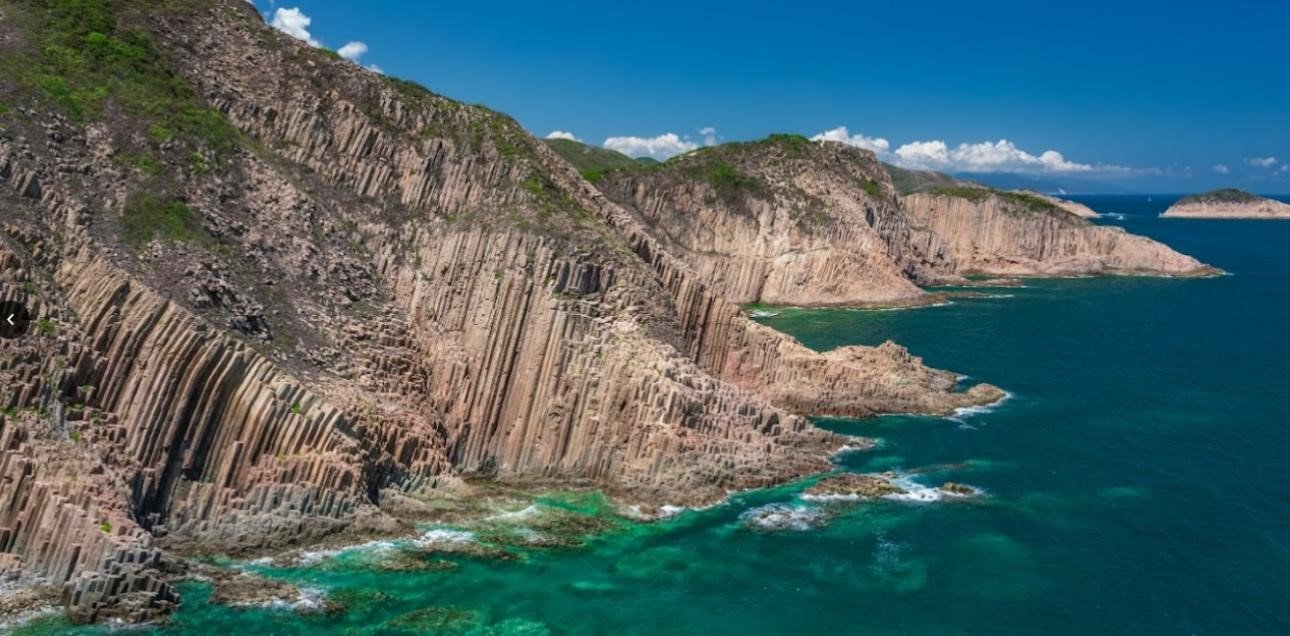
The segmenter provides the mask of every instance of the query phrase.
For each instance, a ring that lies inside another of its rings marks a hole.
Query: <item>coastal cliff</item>
[[[727,144],[695,151],[657,166],[622,167],[607,171],[594,182],[605,194],[628,209],[661,242],[689,264],[703,280],[735,302],[798,305],[881,305],[918,304],[927,296],[905,277],[880,233],[886,225],[902,223],[899,202],[883,169],[872,154],[839,144],[818,144],[794,135],[776,135],[758,142]]]
[[[918,261],[915,267],[931,280],[964,275],[1032,276],[1057,276],[1115,274],[1186,276],[1208,276],[1218,271],[1149,238],[1133,235],[1118,227],[1092,224],[1047,200],[1033,195],[971,187],[957,187],[903,196],[902,204],[915,228],[909,235],[909,249]]]
[[[657,165],[644,166],[621,160],[591,173],[597,188],[628,210],[657,240],[693,268],[706,283],[736,302],[813,306],[917,305],[933,298],[914,286],[962,282],[967,275],[1023,276],[1130,275],[1201,276],[1217,273],[1214,269],[1153,240],[1087,221],[1098,213],[1081,204],[1031,192],[1005,192],[963,182],[938,173],[904,169],[879,163],[871,152],[836,143],[814,142],[792,135],[774,135],[765,140],[700,149]],[[564,141],[557,149],[567,156],[579,144]]]
[[[771,187],[854,188],[847,218],[866,222],[802,232],[788,251],[768,247],[735,268],[693,257],[714,244],[688,243],[660,230],[655,217],[616,204],[506,116],[370,72],[275,32],[243,0],[211,0],[180,5],[121,0],[76,4],[35,1],[6,5],[0,27],[5,114],[0,115],[0,298],[27,305],[38,320],[27,335],[0,344],[0,576],[58,586],[74,620],[147,620],[174,606],[169,554],[302,546],[344,530],[398,527],[382,505],[392,496],[416,498],[469,479],[602,489],[623,502],[702,505],[734,490],[769,485],[821,470],[844,439],[810,426],[808,415],[864,416],[884,412],[946,413],[1003,395],[988,384],[959,392],[955,374],[931,369],[895,343],[818,353],[744,317],[737,303],[757,299],[904,301],[920,294],[884,255],[881,227],[899,222],[895,192],[868,173],[825,175],[819,183],[780,173]],[[640,203],[723,195],[721,184],[640,195]],[[766,260],[785,262],[774,285],[743,283]],[[795,219],[754,201],[755,215],[786,231]],[[774,234],[752,224],[730,222],[749,238]],[[811,286],[856,275],[837,289]],[[798,259],[796,248],[832,252]]]
[[[1161,216],[1165,218],[1253,219],[1290,219],[1290,204],[1272,199],[1257,196],[1241,190],[1233,189],[1223,189],[1184,197],[1167,209]]]

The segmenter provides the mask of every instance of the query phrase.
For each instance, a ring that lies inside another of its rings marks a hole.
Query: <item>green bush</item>
[[[183,242],[193,241],[202,242],[210,238],[190,209],[181,201],[170,198],[162,198],[149,193],[135,193],[128,198],[122,218],[122,237],[125,242],[136,247],[143,247],[155,238]]]
[[[111,105],[129,116],[143,119],[155,143],[179,138],[217,153],[228,152],[238,140],[237,132],[222,115],[205,104],[186,81],[172,67],[165,53],[158,48],[145,30],[124,25],[121,19],[126,0],[35,0],[29,3],[32,39],[36,40],[36,51],[7,53],[0,60],[0,72],[61,108],[74,120],[82,123],[103,118]],[[154,2],[134,2],[147,8]]]
[[[870,179],[859,179],[859,185],[871,198],[878,199],[883,199],[883,189],[879,183]]]

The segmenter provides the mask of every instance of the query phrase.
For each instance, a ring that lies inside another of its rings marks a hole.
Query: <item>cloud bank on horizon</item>
[[[975,143],[961,143],[953,147],[941,140],[913,141],[892,149],[892,144],[884,138],[851,133],[845,125],[813,135],[810,140],[842,143],[874,152],[884,161],[906,168],[955,172],[1002,172],[1068,174],[1118,174],[1145,173],[1153,170],[1102,164],[1088,164],[1067,160],[1059,151],[1047,150],[1034,155],[1005,139]],[[629,136],[612,136],[605,139],[601,146],[634,157],[647,157],[662,160],[721,142],[714,127],[705,127],[698,130],[700,141],[670,131],[653,137]],[[555,129],[545,137],[581,141],[571,132]]]
[[[872,151],[881,159],[902,167],[947,172],[1004,172],[1060,174],[1115,174],[1138,173],[1151,170],[1112,165],[1080,163],[1068,160],[1057,150],[1046,150],[1034,155],[1005,139],[975,143],[962,143],[952,147],[943,140],[913,141],[892,149],[888,139],[851,133],[845,125],[813,135],[811,140],[838,142]]]

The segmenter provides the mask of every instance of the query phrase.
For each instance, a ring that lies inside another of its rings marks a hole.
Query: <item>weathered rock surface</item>
[[[818,144],[796,136],[773,136],[767,140],[702,149],[657,166],[608,171],[596,185],[634,214],[660,242],[689,264],[703,280],[734,302],[797,305],[880,305],[917,304],[927,296],[905,277],[880,233],[889,225],[902,223],[899,202],[884,170],[872,154],[839,144]]]
[[[0,120],[0,297],[24,303],[42,320],[29,336],[0,345],[0,570],[59,587],[75,620],[147,620],[173,607],[166,556],[172,551],[235,551],[303,545],[354,527],[387,528],[381,504],[467,477],[598,487],[627,502],[698,504],[823,469],[843,439],[812,427],[803,415],[860,415],[901,411],[938,413],[998,399],[994,386],[957,391],[955,375],[931,369],[895,343],[818,353],[742,316],[740,285],[715,285],[711,272],[640,214],[615,204],[509,119],[361,69],[272,31],[242,0],[212,0],[141,10],[123,1],[117,27],[156,43],[155,63],[171,65],[164,86],[184,85],[173,111],[198,113],[204,128],[166,138],[145,116],[114,110],[81,124],[36,95],[19,104],[23,117]],[[868,275],[884,293],[919,293],[885,260],[841,252],[784,268],[782,294],[808,294],[810,276]],[[883,250],[878,232],[896,199],[887,193],[852,210],[875,219],[858,229],[834,228],[850,248]],[[0,41],[28,41],[11,32],[18,20],[0,23]],[[827,250],[826,235],[801,242]],[[845,184],[803,181],[821,190]]]
[[[821,480],[805,491],[805,495],[816,498],[857,498],[870,499],[905,493],[906,490],[891,482],[895,475],[842,473]]]
[[[1189,276],[1213,275],[1218,271],[1151,239],[1131,234],[1118,227],[1095,225],[1062,210],[1038,207],[994,193],[986,194],[975,200],[966,197],[927,193],[903,196],[903,205],[915,230],[908,235],[909,253],[917,259],[917,268],[933,280],[946,275],[1053,276],[1108,274]]]
[[[1113,274],[1192,276],[1213,274],[1217,271],[1150,239],[1086,221],[1098,213],[1080,204],[1030,192],[999,192],[939,175],[882,166],[872,153],[836,143],[815,143],[797,136],[775,135],[766,140],[701,149],[656,166],[626,165],[608,169],[596,179],[596,187],[628,210],[662,246],[692,267],[702,280],[736,302],[796,305],[911,305],[936,300],[913,285],[963,282],[963,275],[1050,276]],[[891,175],[895,174],[905,188],[928,187],[933,190],[900,195]]]
[[[1227,189],[1193,195],[1183,198],[1166,210],[1161,216],[1167,218],[1255,219],[1283,219],[1290,218],[1290,204],[1278,200],[1261,197],[1239,190]]]
[[[1085,204],[1074,201],[1036,192],[1028,191],[1022,191],[1026,194],[1039,197],[1044,200],[1076,216],[1089,219],[1094,218],[1099,218],[1100,214]]]

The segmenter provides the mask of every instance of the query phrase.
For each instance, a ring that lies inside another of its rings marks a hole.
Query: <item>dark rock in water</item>
[[[845,473],[825,478],[805,491],[805,495],[817,497],[843,497],[878,498],[895,494],[901,494],[907,491],[892,483],[895,474],[885,473],[881,475],[848,473]]]
[[[940,488],[941,491],[949,494],[961,496],[973,496],[979,493],[974,487],[953,482],[945,482]]]
[[[417,610],[398,616],[382,625],[382,633],[401,634],[464,634],[478,627],[480,623],[480,616],[477,612],[451,607],[435,607]]]

